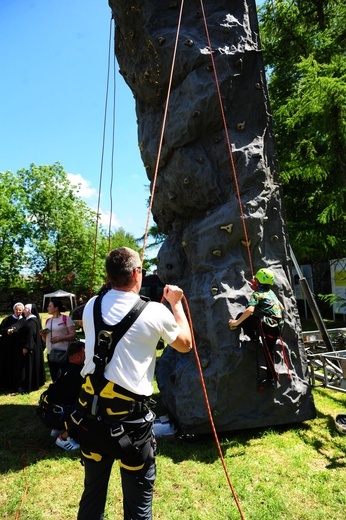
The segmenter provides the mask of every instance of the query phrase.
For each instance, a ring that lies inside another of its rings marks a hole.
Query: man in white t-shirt
[[[163,304],[156,302],[149,302],[136,320],[118,342],[113,355],[104,372],[107,383],[107,392],[114,396],[115,410],[118,401],[125,403],[129,401],[138,404],[137,414],[127,415],[121,422],[121,428],[125,430],[126,437],[118,436],[122,451],[119,457],[109,452],[101,439],[97,450],[89,448],[95,441],[81,440],[82,459],[85,470],[84,492],[81,498],[78,516],[78,520],[102,520],[106,501],[108,483],[114,459],[119,459],[123,493],[124,520],[150,520],[152,516],[152,500],[155,477],[155,452],[152,431],[153,415],[147,405],[152,394],[156,355],[156,346],[160,337],[180,353],[188,353],[192,347],[191,331],[182,306],[183,291],[178,286],[166,285],[162,294],[170,305],[171,311]],[[138,300],[142,281],[142,266],[139,254],[130,248],[122,247],[110,252],[106,260],[106,272],[112,288],[103,296],[101,304],[101,313],[104,326],[111,326],[120,322]],[[83,315],[83,325],[85,333],[85,364],[81,373],[85,377],[94,372],[95,366],[93,361],[95,341],[94,312],[95,297],[87,303]],[[131,440],[131,446],[120,441],[125,438]],[[138,413],[138,409],[144,409],[142,415]]]

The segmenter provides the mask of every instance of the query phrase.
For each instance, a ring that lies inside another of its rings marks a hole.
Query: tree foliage
[[[4,288],[19,284],[20,273],[26,273],[27,287],[31,289],[38,287],[55,289],[59,288],[88,295],[90,291],[97,291],[105,281],[105,258],[109,250],[120,245],[131,247],[139,251],[135,238],[121,228],[110,235],[97,223],[96,215],[78,195],[78,187],[72,185],[60,162],[47,166],[38,166],[31,164],[29,169],[23,169],[14,174],[10,172],[2,173],[2,189],[0,193],[0,266],[0,286]]]
[[[260,11],[260,24],[262,45],[268,74],[268,86],[274,123],[290,238],[294,250],[302,261],[322,260],[345,256],[346,146],[346,72],[345,49],[346,25],[346,4],[340,0],[266,0]]]

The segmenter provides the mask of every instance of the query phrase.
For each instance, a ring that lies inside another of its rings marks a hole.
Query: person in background
[[[21,391],[22,367],[22,349],[21,345],[22,339],[21,329],[24,323],[23,315],[24,303],[18,302],[13,305],[13,313],[2,320],[0,327],[0,355],[1,359],[0,370],[0,389],[7,390],[13,392]]]
[[[76,336],[75,325],[70,317],[62,314],[63,308],[62,302],[57,298],[52,298],[49,302],[47,309],[48,313],[52,315],[52,317],[46,320],[45,327],[42,332],[42,337],[46,344],[49,368],[52,381],[55,381],[58,372],[67,362],[67,349],[70,341],[74,340]]]
[[[46,379],[45,373],[42,342],[40,333],[41,327],[41,321],[35,304],[28,303],[24,306],[23,315],[24,313],[25,321],[23,327],[23,341],[22,345],[23,363],[23,368],[22,387],[24,392],[30,392],[38,389],[45,383]]]
[[[191,331],[182,306],[183,291],[178,286],[166,285],[162,294],[171,307],[172,313],[163,303],[149,302],[133,324],[121,338],[117,344],[113,355],[106,367],[104,373],[107,394],[110,402],[105,411],[106,415],[98,421],[94,421],[93,428],[97,430],[95,438],[89,438],[89,430],[80,435],[81,454],[85,472],[84,488],[79,507],[78,520],[101,520],[104,516],[108,484],[114,460],[119,459],[122,484],[124,520],[150,520],[152,516],[152,504],[153,490],[156,473],[155,464],[155,445],[152,426],[155,417],[149,407],[152,392],[156,357],[156,345],[161,336],[173,348],[182,353],[188,353],[192,347]],[[139,293],[142,283],[142,263],[138,253],[128,247],[120,247],[110,252],[106,259],[106,272],[112,288],[104,294],[101,304],[101,316],[105,329],[121,321],[139,299]],[[100,331],[95,330],[93,313],[95,298],[91,298],[85,307],[83,319],[86,340],[86,359],[81,374],[86,377],[94,372],[95,365],[93,360],[95,341]],[[125,412],[125,419],[113,414],[113,408],[123,410],[132,403],[134,407],[132,412]],[[107,436],[109,451],[105,444],[103,436]],[[116,457],[113,446],[122,453]],[[114,436],[109,434],[109,430],[116,432]],[[105,426],[112,423],[114,427]]]
[[[68,363],[63,367],[59,371],[56,379],[41,396],[38,411],[39,416],[46,426],[53,428],[51,431],[51,436],[56,438],[56,445],[61,448],[68,451],[79,449],[79,444],[71,437],[66,424],[68,422],[70,413],[74,410],[78,395],[83,379],[80,373],[85,359],[85,346],[83,342],[77,340],[70,343],[67,349]]]

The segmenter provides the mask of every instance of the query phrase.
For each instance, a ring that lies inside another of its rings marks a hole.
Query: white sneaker
[[[59,435],[56,440],[55,444],[59,447],[68,451],[80,449],[80,445],[75,442],[71,437],[69,437],[65,440]]]
[[[50,436],[54,438],[58,437],[60,435],[65,431],[63,430],[52,429],[50,433]]]

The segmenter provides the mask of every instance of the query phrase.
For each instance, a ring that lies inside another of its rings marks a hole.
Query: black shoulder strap
[[[102,318],[101,309],[101,303],[104,293],[95,299],[93,311],[95,334],[95,343],[94,352],[97,356],[102,358],[108,363],[111,359],[117,344],[121,338],[136,320],[149,302],[149,299],[140,295],[139,299],[122,320],[118,324],[111,326],[104,323]],[[102,338],[102,335],[106,336],[107,338]]]

